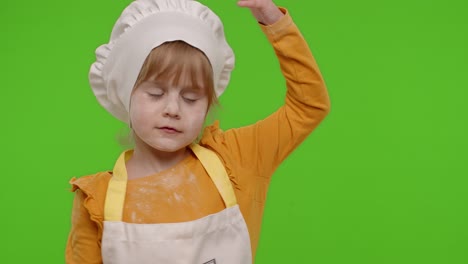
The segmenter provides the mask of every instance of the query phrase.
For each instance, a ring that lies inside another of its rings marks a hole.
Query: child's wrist
[[[282,16],[284,16],[283,12],[275,5],[274,4],[264,9],[266,10],[264,10],[261,14],[261,18],[258,22],[265,25],[271,25],[275,23],[280,20]]]

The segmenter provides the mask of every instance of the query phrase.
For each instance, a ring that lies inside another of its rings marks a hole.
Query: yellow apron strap
[[[109,181],[106,196],[104,210],[104,221],[122,221],[123,209],[126,191],[127,183],[127,179],[126,162],[131,156],[134,151],[130,150],[122,153],[118,158],[113,170],[113,175]]]
[[[113,169],[113,175],[109,181],[106,196],[104,208],[104,221],[122,221],[123,213],[123,209],[127,184],[127,180],[126,161],[130,158],[134,151],[130,150],[120,155]],[[237,204],[237,202],[233,187],[228,176],[224,166],[218,156],[212,151],[197,144],[191,144],[190,147],[200,161],[217,188],[227,208],[231,207]]]
[[[197,157],[200,161],[217,188],[221,195],[224,201],[226,208],[232,207],[237,204],[237,202],[233,187],[225,169],[225,168],[217,154],[212,151],[197,144],[191,144],[190,146],[192,150]]]

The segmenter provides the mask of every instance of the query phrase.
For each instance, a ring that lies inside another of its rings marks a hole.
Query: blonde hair
[[[190,45],[183,41],[178,40],[176,41],[166,42],[155,48],[149,54],[144,62],[134,87],[135,90],[143,81],[152,80],[171,86],[189,87],[195,89],[205,89],[208,100],[208,107],[207,111],[214,105],[219,103],[214,89],[213,72],[212,66],[204,53],[198,49]]]

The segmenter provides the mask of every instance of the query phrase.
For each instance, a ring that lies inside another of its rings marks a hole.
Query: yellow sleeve
[[[329,98],[325,84],[315,60],[304,38],[286,10],[281,9],[285,15],[277,23],[267,26],[259,25],[272,45],[279,62],[281,70],[286,82],[287,91],[284,105],[265,119],[249,126],[228,130],[223,133],[218,129],[216,125],[206,130],[216,137],[222,137],[222,146],[216,146],[216,151],[222,156],[234,162],[242,168],[250,168],[255,175],[262,177],[270,177],[278,165],[316,128],[329,112],[330,105]],[[205,144],[213,145],[210,138],[205,138]]]
[[[67,264],[102,264],[101,249],[102,227],[102,209],[100,203],[95,199],[94,195],[90,194],[88,185],[91,181],[92,177],[85,177],[76,181],[72,179],[73,189],[75,193],[71,218],[71,227],[66,247],[65,258]],[[78,183],[81,179],[82,186]],[[79,187],[86,187],[82,189]]]

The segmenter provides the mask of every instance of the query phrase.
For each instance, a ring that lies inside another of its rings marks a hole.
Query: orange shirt
[[[307,44],[286,10],[282,9],[285,14],[277,23],[267,26],[259,25],[272,45],[279,60],[282,72],[286,80],[287,90],[285,104],[269,117],[249,126],[222,131],[216,123],[204,129],[200,145],[215,151],[221,159],[233,185],[239,206],[247,224],[251,240],[253,257],[257,247],[266,195],[271,176],[280,163],[314,130],[329,111],[329,98],[323,79]],[[176,165],[156,174],[128,181],[124,209],[123,221],[134,223],[161,223],[191,221],[225,209],[223,202],[215,186],[197,158],[192,154]],[[102,172],[97,174],[71,180],[73,189],[76,193],[72,213],[72,225],[66,249],[66,263],[102,263],[100,246],[103,229],[103,212],[108,182],[113,172]]]

